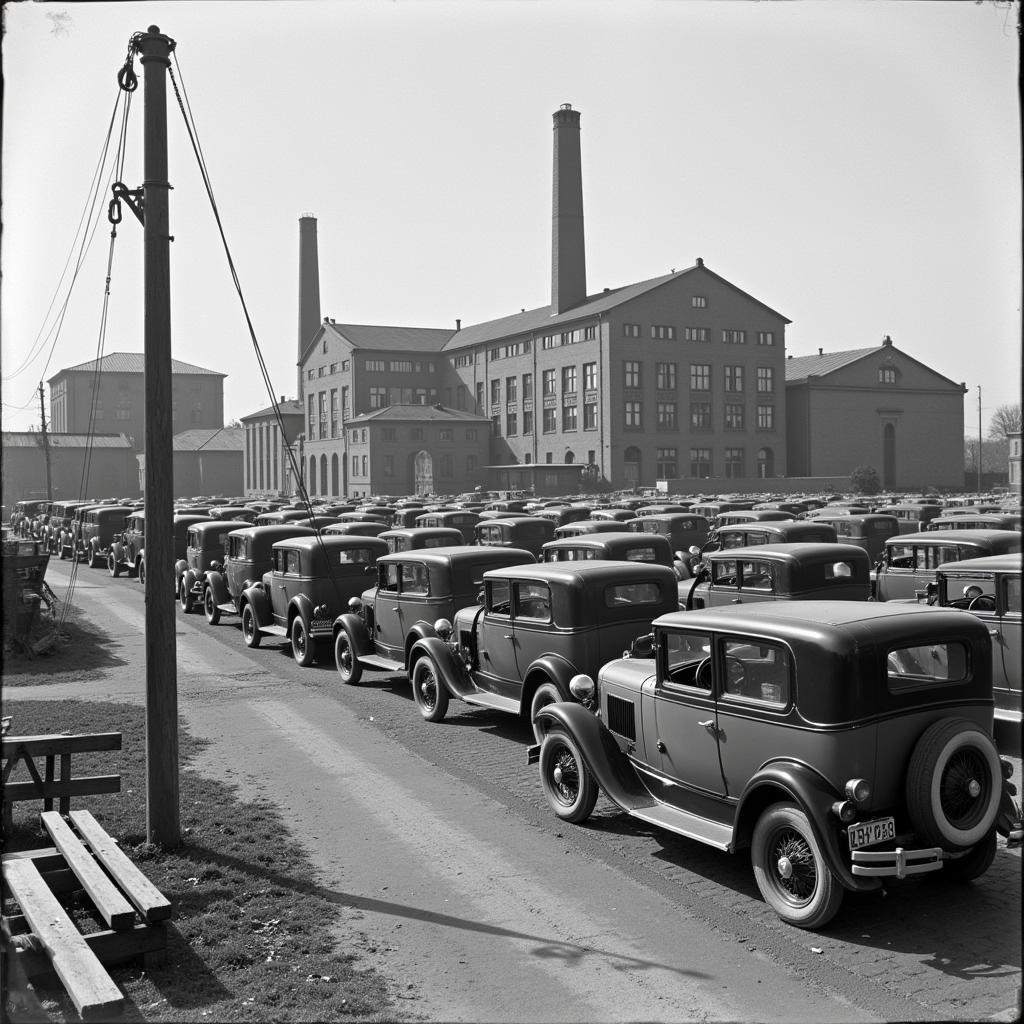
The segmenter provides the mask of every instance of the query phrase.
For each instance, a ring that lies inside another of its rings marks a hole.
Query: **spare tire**
[[[976,724],[965,719],[943,719],[932,724],[918,740],[909,764],[906,787],[908,813],[915,831],[924,842],[949,849],[967,849],[984,840],[994,825],[1002,794],[1002,773],[994,740]]]

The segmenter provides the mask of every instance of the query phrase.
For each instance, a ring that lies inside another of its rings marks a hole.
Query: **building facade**
[[[303,424],[302,402],[294,399],[286,399],[282,396],[278,403],[240,418],[244,436],[242,494],[248,499],[291,496],[298,493],[301,481]]]
[[[136,453],[145,448],[145,382],[143,353],[118,352],[62,370],[48,380],[50,395],[50,427],[51,431],[87,434],[113,430],[128,436]],[[223,384],[225,374],[172,359],[172,430],[175,434],[193,428],[218,428],[224,425]]]
[[[1021,463],[1022,459],[1022,438],[1021,431],[1007,431],[1007,438],[1009,443],[1008,464],[1008,486],[1011,491],[1020,494],[1022,489]]]
[[[174,494],[178,496],[215,495],[220,496],[243,496],[244,483],[245,429],[240,427],[222,427],[218,429],[194,429],[175,435],[172,442]]]

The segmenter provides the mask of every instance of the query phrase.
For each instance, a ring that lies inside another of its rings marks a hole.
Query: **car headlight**
[[[592,678],[585,674],[577,674],[569,681],[569,689],[572,695],[582,704],[588,706],[593,702],[596,692],[596,687]]]
[[[453,626],[450,620],[446,618],[438,618],[434,624],[434,629],[438,636],[447,643],[453,631]]]
[[[867,780],[863,779],[851,779],[846,783],[845,790],[846,795],[849,800],[856,804],[861,804],[867,801],[871,795],[871,787]]]
[[[358,614],[363,606],[360,598],[354,596],[348,600],[348,607],[351,612]]]

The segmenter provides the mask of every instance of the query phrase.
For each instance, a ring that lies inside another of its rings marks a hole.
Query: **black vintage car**
[[[637,642],[628,657],[606,663],[596,676],[579,676],[570,685],[577,702],[560,702],[541,709],[536,722],[544,739],[529,751],[550,806],[565,821],[582,822],[591,814],[599,791],[632,817],[731,853],[749,847],[755,879],[765,900],[786,923],[805,928],[821,928],[837,913],[845,891],[879,891],[891,880],[933,871],[960,880],[985,873],[995,857],[997,831],[1017,846],[1022,836],[1020,812],[1008,782],[1013,765],[1000,759],[993,738],[992,651],[985,624],[967,612],[892,604],[810,601],[673,613],[656,619],[651,635]]]
[[[227,539],[231,532],[248,526],[245,521],[217,520],[209,520],[190,525],[187,532],[186,567],[181,576],[178,594],[180,606],[186,614],[204,605],[205,591],[205,573],[216,563],[222,566],[226,557]]]
[[[109,574],[116,579],[123,571],[130,577],[138,577],[144,584],[145,513],[143,509],[138,509],[126,516],[123,533],[115,536],[108,551],[107,564]]]
[[[553,539],[556,527],[554,522],[543,518],[522,515],[512,518],[481,519],[474,528],[476,543],[481,545],[502,546],[526,549],[536,557],[540,555],[543,544]]]
[[[133,507],[117,505],[96,505],[86,509],[79,523],[74,546],[76,558],[87,562],[90,568],[101,568],[106,565],[111,547],[115,540],[123,534],[128,516],[136,511]]]

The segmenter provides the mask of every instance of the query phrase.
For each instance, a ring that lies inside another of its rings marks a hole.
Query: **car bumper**
[[[941,848],[906,849],[901,846],[891,850],[876,851],[856,850],[851,852],[851,873],[856,876],[877,877],[893,877],[901,879],[910,875],[926,873],[941,870],[944,854]]]

